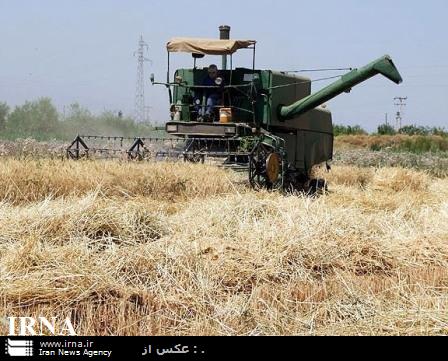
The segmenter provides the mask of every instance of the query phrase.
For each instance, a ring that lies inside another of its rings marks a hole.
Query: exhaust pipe
[[[223,25],[219,27],[220,35],[220,40],[229,40],[230,38],[230,33],[231,27],[227,25]],[[224,55],[222,57],[222,70],[227,70],[227,57],[228,56]]]

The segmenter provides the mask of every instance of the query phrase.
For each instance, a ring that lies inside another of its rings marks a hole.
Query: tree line
[[[0,137],[4,139],[14,140],[20,138],[33,138],[37,140],[50,140],[54,139],[65,140],[70,140],[80,133],[96,135],[105,135],[131,137],[138,136],[149,136],[154,132],[154,128],[149,124],[136,123],[131,117],[124,117],[109,111],[106,111],[99,115],[92,114],[88,109],[84,108],[77,103],[70,105],[64,115],[59,113],[53,104],[50,98],[41,98],[34,101],[28,101],[23,104],[12,109],[4,102],[0,102]]]
[[[395,135],[400,134],[412,136],[437,136],[448,137],[448,132],[444,128],[438,127],[419,126],[415,125],[409,125],[405,126],[398,130],[395,129],[392,125],[384,123],[378,126],[375,135]],[[335,136],[346,135],[367,135],[368,132],[358,125],[352,126],[338,125],[334,125],[334,132]]]
[[[0,102],[0,138],[13,140],[20,138],[33,138],[37,140],[49,140],[54,139],[71,140],[79,133],[98,135],[105,135],[131,137],[138,136],[146,137],[154,135],[155,129],[149,124],[136,123],[131,117],[123,117],[110,111],[106,111],[99,115],[94,115],[87,109],[76,103],[69,106],[68,110],[65,115],[60,114],[52,103],[51,99],[46,97],[33,101],[28,101],[23,104],[12,109],[4,102]],[[398,134],[428,136],[436,135],[448,137],[448,132],[443,128],[412,125],[405,126],[397,131],[389,124],[380,124],[375,134],[382,135],[394,135]],[[334,136],[347,135],[366,135],[369,133],[358,125],[353,126],[347,125],[334,125]]]

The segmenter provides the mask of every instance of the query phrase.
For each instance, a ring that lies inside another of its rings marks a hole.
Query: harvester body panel
[[[315,165],[332,159],[333,153],[333,131],[331,113],[323,108],[313,109],[299,116],[289,119],[287,123],[279,117],[278,109],[285,104],[293,103],[307,97],[311,94],[311,80],[307,78],[269,70],[255,70],[243,68],[238,68],[232,71],[219,71],[228,87],[223,93],[223,100],[224,106],[233,107],[233,122],[239,130],[236,134],[240,136],[249,135],[246,127],[241,125],[258,123],[265,130],[285,140],[286,160],[289,165],[299,170],[308,171]],[[180,113],[177,120],[168,124],[172,125],[177,124],[177,130],[170,133],[174,135],[188,134],[190,136],[226,136],[221,123],[201,123],[196,121],[194,101],[201,100],[201,88],[194,85],[201,85],[207,74],[207,69],[178,69],[175,73],[175,78],[182,80],[182,85],[174,88],[173,101]],[[249,91],[252,81],[257,89],[256,102],[253,109],[249,97],[243,93]],[[232,136],[236,133],[228,132],[227,136]]]

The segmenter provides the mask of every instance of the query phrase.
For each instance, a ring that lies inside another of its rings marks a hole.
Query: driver
[[[222,78],[218,76],[218,68],[215,64],[211,64],[208,68],[208,74],[202,82],[202,86],[213,87],[204,89],[204,92],[206,100],[206,105],[205,109],[202,109],[201,114],[206,121],[211,119],[215,107],[219,104],[222,97],[222,90],[224,86],[224,82]]]

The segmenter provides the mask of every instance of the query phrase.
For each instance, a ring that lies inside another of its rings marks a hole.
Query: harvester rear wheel
[[[249,180],[251,187],[258,190],[263,189],[273,190],[282,189],[283,185],[283,167],[281,154],[277,153],[274,148],[267,144],[259,142],[252,151],[249,156]]]

